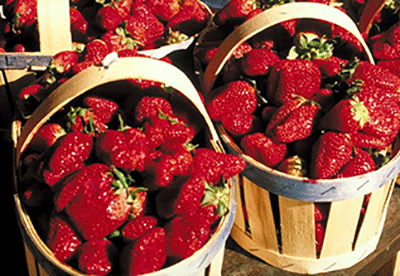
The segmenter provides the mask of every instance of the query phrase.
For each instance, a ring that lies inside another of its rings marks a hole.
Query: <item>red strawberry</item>
[[[12,29],[18,34],[27,35],[25,34],[30,34],[36,30],[37,22],[37,0],[16,0],[15,3],[15,8],[13,13],[14,15],[12,19]]]
[[[355,151],[355,157],[352,158],[341,170],[336,176],[335,178],[349,177],[359,175],[373,171],[376,169],[375,164],[375,162],[369,153],[365,151],[360,148],[356,148]]]
[[[325,231],[324,226],[320,223],[316,223],[315,226],[316,244],[316,252],[321,252],[322,248]]]
[[[359,100],[357,96],[353,96],[352,98],[344,99],[340,100],[334,107],[330,109],[326,115],[321,119],[320,124],[321,129],[333,130],[341,132],[348,132],[346,133],[356,132],[364,127],[364,125],[368,122],[369,118],[369,114],[368,110],[364,104]]]
[[[95,152],[97,157],[105,163],[122,169],[127,172],[131,172],[136,170],[140,171],[144,171],[145,159],[149,152],[148,139],[142,131],[136,128],[131,128],[129,127],[120,131],[111,129],[99,135],[95,145]]]
[[[78,236],[75,231],[67,222],[65,218],[60,215],[58,215],[51,218],[50,221],[49,232],[46,239],[46,244],[52,252],[56,258],[62,262],[66,262],[73,258],[82,242]]]
[[[400,78],[400,69],[398,66],[400,59],[396,59],[392,60],[381,60],[377,62],[377,66],[379,66],[387,69],[393,74],[394,74]]]
[[[166,234],[164,228],[158,227],[154,227],[139,238],[136,241],[131,243],[124,247],[120,255],[120,262],[122,273],[125,275],[140,275],[152,272],[157,271],[163,266],[166,260]]]
[[[300,97],[295,97],[295,98],[287,100],[284,104],[279,107],[272,117],[267,126],[265,133],[274,140],[280,143],[289,143],[308,138],[313,133],[319,117],[320,107],[316,102],[309,101]]]
[[[279,60],[273,67],[268,78],[268,99],[279,105],[296,96],[300,96],[307,99],[311,97],[314,93],[320,89],[321,79],[321,74],[317,65],[311,61],[297,59],[291,60],[286,59],[282,60]]]
[[[73,223],[75,227],[85,239],[93,239],[102,238],[110,234],[123,224],[128,218],[132,210],[132,199],[128,181],[129,181],[122,173],[103,164],[98,163],[94,163],[80,170],[64,184],[64,186],[57,194],[54,198],[57,209],[64,210]],[[87,213],[83,210],[91,210]]]
[[[170,221],[166,227],[167,249],[167,254],[168,256],[178,260],[182,260],[187,258],[194,254],[198,250],[203,247],[210,237],[210,225],[204,224],[201,220],[197,220],[196,215],[192,216],[177,216]]]
[[[328,110],[334,105],[335,101],[334,102],[335,96],[335,95],[332,89],[325,88],[321,88],[313,94],[309,100],[317,102],[321,107],[324,111]]]
[[[389,29],[375,36],[371,37],[372,51],[374,55],[377,59],[387,60],[400,59],[400,23],[395,23],[397,24],[392,25]]]
[[[126,20],[128,18],[132,11],[133,2],[135,2],[132,0],[112,0],[112,4],[117,10],[120,16],[123,20]],[[137,2],[139,2],[138,0]]]
[[[325,216],[323,209],[321,205],[317,203],[315,203],[314,206],[314,218],[315,222],[320,222],[324,220]]]
[[[154,117],[158,117],[160,113],[160,111],[164,114],[171,117],[175,117],[171,106],[169,101],[167,99],[160,97],[156,97],[144,96],[139,102],[136,107],[134,117],[135,115],[135,119],[138,123],[142,123],[145,119],[150,119]]]
[[[168,22],[174,15],[178,13],[180,9],[180,5],[179,1],[175,0],[148,0],[146,3],[150,10],[160,21],[164,22]]]
[[[114,30],[123,22],[123,18],[120,15],[118,11],[114,6],[110,5],[104,5],[97,11],[96,18],[96,24],[100,27],[105,30]]]
[[[87,274],[94,275],[106,275],[110,273],[115,265],[115,261],[117,256],[118,250],[114,244],[108,240],[104,239],[95,239],[87,241],[81,245],[79,249],[78,264],[79,269],[83,272]]]
[[[232,24],[236,23],[240,23],[244,21],[250,13],[256,10],[260,7],[260,3],[255,0],[250,1],[244,0],[233,0],[224,5],[215,15],[214,21],[219,25],[221,24],[232,23]]]
[[[143,187],[129,187],[128,190],[130,198],[129,200],[131,205],[132,205],[130,217],[134,219],[143,216],[146,211],[148,198],[147,195],[147,189]]]
[[[357,51],[361,53],[363,50],[363,48],[360,41],[350,32],[346,29],[340,26],[335,24],[331,24],[332,37],[340,41],[340,42],[345,44],[345,46],[349,46],[353,48],[356,53]]]
[[[104,123],[105,124],[109,123],[111,119],[116,113],[118,111],[119,107],[117,103],[109,99],[104,98],[99,96],[88,96],[83,99],[83,101],[84,105],[90,108],[96,116],[100,122]]]
[[[110,52],[116,52],[118,53],[125,50],[133,50],[137,52],[137,50],[140,46],[138,42],[133,38],[127,35],[124,30],[123,27],[119,27],[113,30],[108,30],[101,38],[107,45]]]
[[[215,89],[210,92],[210,100],[208,100],[207,106],[206,106],[211,118],[215,121],[220,121],[222,117],[232,115],[238,113],[246,114],[250,114],[254,112],[257,106],[257,100],[256,89],[249,83],[245,81],[234,81],[219,87]]]
[[[71,109],[67,115],[68,119],[67,124],[67,130],[75,132],[84,132],[92,136],[96,136],[100,133],[105,132],[107,128],[106,124],[102,122],[92,110],[88,108],[76,107],[77,108],[71,107]]]
[[[178,31],[187,35],[190,36],[194,35],[200,31],[206,26],[208,18],[209,18],[209,14],[206,9],[203,8],[199,1],[195,0],[185,0],[181,5],[180,10],[168,21],[167,28],[174,31]]]
[[[64,75],[70,73],[74,65],[75,66],[78,62],[78,53],[75,51],[69,50],[65,50],[67,51],[62,51],[55,54],[52,60],[49,65],[48,69],[52,72],[52,75],[57,77],[58,78],[56,74],[59,74]]]
[[[85,47],[84,60],[89,62],[93,62],[95,64],[100,64],[107,55],[111,52],[106,42],[100,39],[94,39],[87,43]]]
[[[231,116],[226,116],[222,117],[221,122],[224,127],[229,134],[233,137],[241,137],[248,134],[261,131],[261,123],[260,118],[256,116],[251,114],[246,114],[238,113]]]
[[[93,141],[90,135],[80,132],[71,132],[58,139],[51,149],[51,155],[48,162],[48,168],[43,173],[46,183],[52,187],[60,180],[69,174],[83,167],[85,162],[90,156],[92,149]]]
[[[286,144],[274,142],[272,139],[266,136],[262,133],[256,133],[245,136],[241,141],[241,147],[246,155],[251,157],[265,165],[269,167],[274,167],[284,160],[287,153],[287,148]]]
[[[19,94],[19,97],[21,104],[30,97],[33,96],[39,95],[40,93],[44,91],[44,87],[40,84],[32,84],[22,89],[21,90]]]
[[[389,146],[392,142],[394,138],[395,137],[389,136],[379,137],[371,135],[366,134],[360,131],[354,133],[350,133],[351,140],[354,146],[357,147],[366,149],[370,148],[380,150],[382,150]]]
[[[86,41],[88,35],[87,34],[88,29],[89,25],[88,21],[87,21],[78,8],[71,6],[69,10],[71,26],[71,32],[73,39],[73,41]]]
[[[49,148],[61,137],[66,134],[66,132],[62,126],[56,123],[48,123],[43,125],[39,128],[39,129],[34,135],[29,145],[32,149],[42,152]]]
[[[262,48],[256,49],[256,48],[249,51],[241,61],[242,72],[246,75],[251,77],[264,76],[268,73],[270,69],[279,59],[278,55],[268,49]]]
[[[310,177],[316,179],[327,179],[334,178],[345,165],[352,159],[353,155],[353,147],[349,135],[345,133],[327,132],[321,135],[321,136],[312,148],[311,155],[312,159],[310,167]]]
[[[313,62],[316,63],[319,68],[323,77],[324,76],[330,77],[336,75],[341,71],[343,66],[347,64],[349,62],[346,60],[344,60],[335,56],[331,56],[331,57],[325,59],[321,58],[314,59]]]
[[[126,242],[130,242],[135,240],[140,237],[151,229],[153,229],[157,224],[157,220],[155,217],[151,216],[141,216],[131,220],[121,229],[121,233],[123,238]]]

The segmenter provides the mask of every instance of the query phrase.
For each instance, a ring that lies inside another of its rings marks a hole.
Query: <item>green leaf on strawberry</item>
[[[229,208],[229,187],[226,181],[222,178],[220,182],[222,184],[218,185],[211,185],[205,181],[204,182],[206,188],[201,204],[203,206],[215,205],[218,215],[221,216],[225,215],[228,212]]]

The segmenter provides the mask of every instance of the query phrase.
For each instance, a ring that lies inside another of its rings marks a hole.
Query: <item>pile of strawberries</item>
[[[400,127],[400,78],[387,68],[364,61],[360,43],[346,30],[336,25],[325,22],[318,22],[319,28],[315,28],[315,21],[293,19],[282,23],[251,38],[240,45],[229,59],[220,73],[212,91],[206,96],[206,106],[211,118],[222,126],[246,154],[267,166],[283,172],[316,179],[325,179],[349,177],[374,171],[394,156],[399,147],[398,134]],[[242,9],[234,9],[236,1],[231,1],[216,14],[215,21],[220,24],[220,29],[234,28],[235,24],[246,21],[260,10],[248,11],[242,3]],[[205,43],[195,54],[205,68],[217,49],[217,45]],[[232,10],[246,12],[246,16],[231,15],[223,18],[227,12]]]
[[[22,199],[38,233],[57,259],[84,273],[92,275],[139,275],[159,270],[187,258],[204,246],[215,232],[222,217],[228,213],[232,186],[228,180],[243,170],[245,166],[244,160],[236,156],[216,151],[207,147],[206,128],[189,124],[190,114],[178,112],[169,99],[177,91],[158,82],[139,79],[128,79],[134,97],[113,99],[95,94],[88,94],[76,99],[60,110],[36,132],[24,153],[20,170],[19,187]]]
[[[197,33],[205,27],[210,17],[210,13],[206,7],[196,0],[165,0],[161,1],[151,0],[136,1],[130,0],[71,0],[69,9],[72,40],[76,48],[82,51],[93,49],[99,51],[116,52],[127,49],[132,50],[154,49],[164,45],[176,43],[187,39]],[[7,0],[3,7],[3,15],[0,21],[1,34],[0,39],[0,48],[7,52],[30,52],[39,51],[38,29],[37,0]]]

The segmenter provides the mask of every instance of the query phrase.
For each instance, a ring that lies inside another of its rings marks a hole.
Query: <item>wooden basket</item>
[[[197,118],[196,122],[202,127],[206,136],[205,140],[209,142],[209,146],[220,152],[224,151],[217,134],[197,91],[184,73],[175,67],[165,62],[143,57],[119,58],[107,68],[101,67],[91,67],[79,73],[57,88],[34,112],[28,121],[22,127],[20,121],[15,120],[13,124],[13,136],[15,147],[14,161],[15,167],[14,196],[16,207],[16,212],[27,253],[27,260],[31,276],[36,275],[83,275],[76,270],[58,261],[53,254],[41,239],[36,231],[24,205],[19,197],[18,190],[18,170],[21,160],[21,156],[38,128],[48,120],[56,112],[72,100],[89,91],[112,97],[126,97],[127,91],[120,88],[109,93],[109,89],[100,90],[102,85],[113,85],[119,81],[131,78],[136,78],[161,82],[176,89],[182,94],[175,93],[173,99],[182,105],[186,107],[186,111],[190,110],[190,114]],[[151,276],[168,275],[220,275],[225,243],[233,224],[235,211],[234,196],[234,184],[231,182],[232,187],[230,198],[228,214],[224,216],[210,240],[199,250],[190,257],[172,266],[147,275]]]
[[[400,168],[400,153],[388,163],[376,171],[363,175],[349,178],[326,180],[314,180],[292,176],[269,168],[243,153],[219,123],[217,129],[228,153],[237,154],[246,160],[247,166],[236,186],[236,194],[237,210],[231,236],[246,251],[272,265],[287,271],[299,273],[315,274],[347,268],[357,263],[374,251],[380,237],[395,180]],[[205,96],[212,89],[219,73],[233,52],[240,44],[256,34],[280,22],[296,18],[318,19],[336,24],[348,30],[360,41],[370,62],[375,62],[357,27],[351,19],[338,9],[326,5],[314,3],[292,3],[268,9],[239,26],[223,40],[213,58],[208,65],[202,77]],[[322,203],[328,210],[324,239],[321,252],[317,254],[316,243],[314,209],[316,203]],[[367,194],[372,194],[365,215],[361,215],[364,199]]]

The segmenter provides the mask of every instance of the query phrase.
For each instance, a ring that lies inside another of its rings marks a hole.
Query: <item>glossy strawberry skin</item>
[[[373,171],[376,169],[375,162],[369,153],[365,151],[360,148],[356,148],[355,150],[355,154],[356,156],[352,158],[336,176],[336,178],[349,177],[360,175]]]
[[[113,243],[106,239],[93,239],[95,240],[90,240],[81,245],[79,249],[78,263],[79,269],[83,272],[87,274],[94,275],[105,275],[109,274],[112,270],[114,266],[118,251],[116,247]]]
[[[130,243],[122,249],[120,257],[120,263],[122,271],[124,275],[139,275],[157,271],[163,266],[166,260],[166,236],[164,228],[158,227],[154,227],[139,238],[134,242]]]
[[[241,22],[245,20],[249,14],[256,10],[259,6],[258,1],[236,0],[231,1],[222,8],[216,14],[214,19],[217,24],[223,24],[228,23]]]
[[[84,104],[91,109],[98,119],[101,122],[105,124],[109,123],[110,121],[117,112],[119,108],[119,105],[115,102],[111,100],[97,96],[87,96],[83,101]]]
[[[111,52],[107,44],[107,43],[100,39],[94,39],[87,43],[85,47],[84,60],[88,62],[92,62],[95,64],[100,64],[107,55]]]
[[[397,24],[392,25],[389,29],[384,32],[377,35],[371,38],[372,44],[372,49],[374,56],[378,59],[387,60],[391,60],[400,58],[399,50],[400,50],[399,42],[400,40],[400,23],[395,23]]]
[[[71,132],[58,139],[52,148],[54,151],[51,156],[49,161],[48,168],[43,173],[43,175],[47,184],[52,187],[61,179],[71,173],[85,166],[84,163],[89,157],[92,151],[93,141],[92,137],[90,135],[79,132]]]
[[[142,123],[145,119],[150,119],[154,117],[158,117],[160,113],[160,109],[163,114],[164,114],[171,117],[175,117],[171,106],[169,102],[169,101],[164,98],[160,97],[156,97],[144,96],[139,102],[136,107],[135,112],[135,119],[138,123]]]
[[[350,138],[346,133],[327,132],[323,134],[313,146],[312,151],[312,158],[310,170],[310,177],[316,179],[325,179],[334,178],[337,173],[352,159],[353,149]]]
[[[96,22],[98,26],[105,30],[113,30],[117,28],[123,21],[123,19],[120,15],[117,9],[111,5],[104,5],[97,11],[96,18]]]
[[[56,258],[62,262],[66,262],[72,258],[76,253],[78,248],[82,243],[82,242],[73,228],[66,222],[65,218],[60,216],[56,216],[51,218],[50,223],[49,232],[46,239],[46,243],[50,250],[52,251]]]
[[[163,22],[167,22],[172,19],[174,15],[178,13],[180,9],[180,5],[179,1],[175,0],[166,0],[158,1],[154,0],[150,0],[146,2],[146,4],[150,10],[159,20]]]
[[[41,126],[37,132],[36,132],[31,141],[29,145],[29,147],[30,147],[40,152],[43,152],[49,148],[54,145],[58,138],[59,138],[66,134],[66,132],[62,126],[56,123],[49,123]]]
[[[267,75],[270,69],[280,58],[273,52],[267,49],[263,48],[256,48],[249,51],[241,61],[242,72],[246,75],[250,77],[255,77],[260,76]]]
[[[285,157],[287,153],[287,148],[286,144],[278,143],[275,142],[270,138],[266,136],[262,133],[255,133],[245,136],[241,141],[241,147],[246,155],[251,157],[269,167],[274,167],[278,165]]]
[[[126,242],[130,242],[135,240],[140,237],[148,231],[153,228],[156,227],[157,223],[157,219],[155,217],[151,216],[141,216],[131,220],[121,229],[121,233],[123,238]]]

